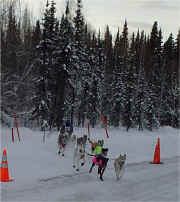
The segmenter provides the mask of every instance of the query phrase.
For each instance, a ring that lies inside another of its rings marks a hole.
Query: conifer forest
[[[179,83],[180,53],[180,31],[174,36],[169,29],[169,36],[165,41],[158,21],[152,22],[152,28],[150,33],[146,33],[137,29],[137,32],[130,33],[128,29],[128,19],[125,19],[123,27],[119,27],[115,36],[111,32],[108,24],[105,30],[93,30],[86,20],[83,13],[83,0],[75,0],[75,7],[72,7],[69,1],[66,2],[63,15],[59,17],[56,13],[57,7],[56,3],[52,0],[47,0],[42,18],[36,19],[32,16],[28,7],[21,10],[21,18],[19,15],[19,2],[14,0],[8,1],[3,0],[0,7],[1,49],[1,122],[6,125],[10,125],[9,121],[15,111],[21,120],[22,125],[31,127],[30,123],[42,129],[46,128],[50,129],[55,128],[59,130],[64,120],[68,119],[76,126],[83,127],[89,123],[92,127],[96,127],[101,121],[101,114],[105,119],[108,127],[125,127],[127,131],[131,128],[145,129],[152,130],[164,126],[170,126],[179,129],[180,113],[179,101],[180,89]]]

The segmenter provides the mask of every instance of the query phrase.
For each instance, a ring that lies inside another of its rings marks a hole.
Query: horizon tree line
[[[163,126],[179,127],[179,85],[180,29],[175,39],[171,32],[168,38],[164,43],[161,29],[158,26],[158,21],[153,22],[151,33],[147,35],[144,31],[129,34],[127,21],[125,20],[122,30],[118,29],[116,36],[114,40],[108,24],[104,33],[92,31],[89,27],[82,13],[82,0],[77,0],[75,11],[71,11],[68,0],[64,13],[59,20],[56,16],[56,5],[53,0],[47,1],[43,18],[38,20],[34,26],[31,22],[31,16],[27,7],[23,12],[23,16],[20,20],[16,15],[14,3],[10,5],[4,17],[3,26],[1,26],[1,81],[1,109],[2,113],[9,115],[16,111],[31,120],[36,120],[42,129],[45,127],[52,128],[56,127],[58,131],[65,119],[69,119],[73,124],[75,120],[78,126],[84,127],[88,121],[94,128],[99,123],[101,115],[104,115],[106,121],[109,126],[119,127],[121,126],[126,127],[127,131],[131,128],[138,127],[139,130],[147,129],[151,130]],[[2,116],[0,121],[4,122]]]

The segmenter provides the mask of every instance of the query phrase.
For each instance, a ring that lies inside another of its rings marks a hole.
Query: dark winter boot
[[[100,174],[100,180],[103,181],[104,181],[104,180]]]

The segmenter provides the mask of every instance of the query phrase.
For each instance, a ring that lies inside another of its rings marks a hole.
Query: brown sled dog
[[[122,155],[120,153],[119,157],[114,160],[114,166],[116,175],[116,179],[119,180],[120,178],[120,172],[121,172],[126,160],[126,154]]]

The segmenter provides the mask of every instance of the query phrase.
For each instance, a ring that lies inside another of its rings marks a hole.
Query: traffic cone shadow
[[[9,182],[14,180],[12,179],[10,179],[9,176],[8,168],[7,155],[6,149],[4,149],[3,152],[2,161],[0,169],[0,182]]]

